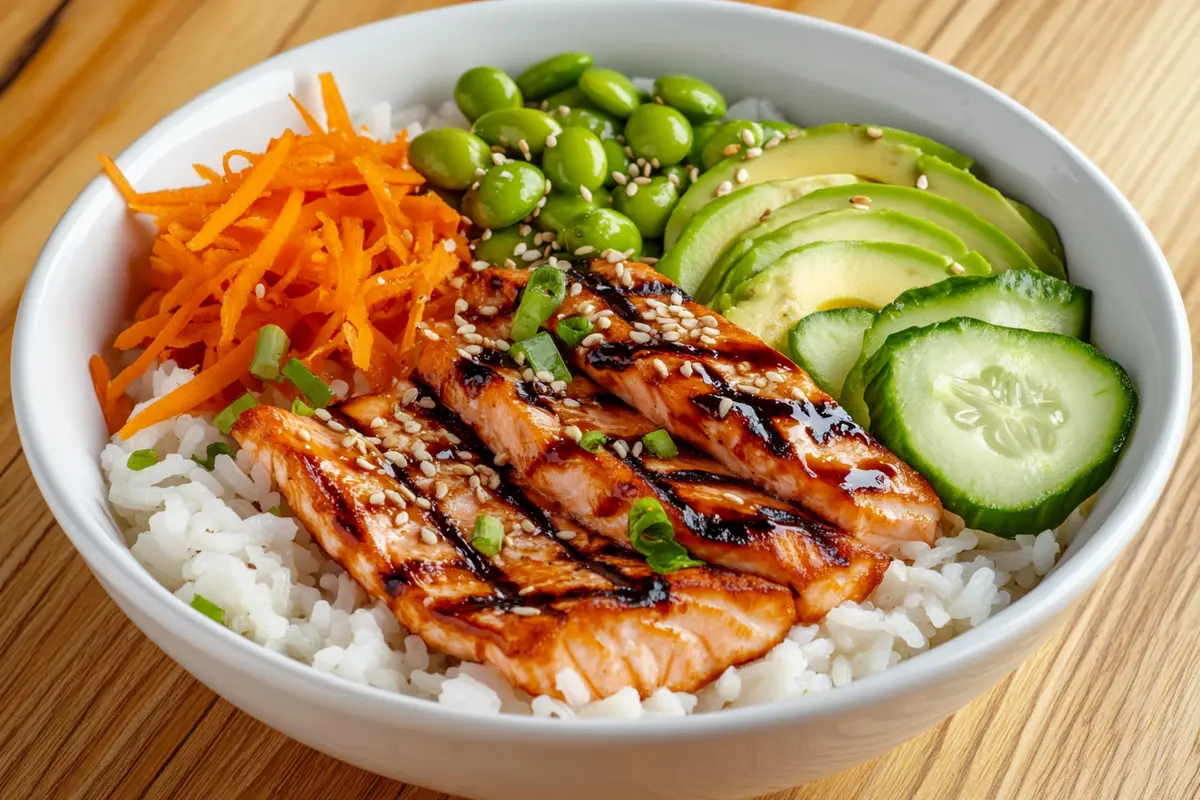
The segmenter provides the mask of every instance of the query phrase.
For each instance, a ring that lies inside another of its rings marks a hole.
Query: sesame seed
[[[326,409],[321,408],[314,410],[314,415],[318,419],[324,422],[329,422],[331,419],[331,414]]]
[[[548,383],[554,380],[553,373],[545,370],[540,370],[535,373],[536,379],[544,383]]]
[[[481,315],[486,316],[493,316],[498,313],[498,308],[490,305],[486,305],[479,308],[478,310]]]
[[[507,464],[509,460],[508,454],[504,453],[499,453],[494,456],[493,463],[497,466],[503,466]]]
[[[694,319],[682,319],[680,323],[684,329],[690,329],[697,328],[700,324]]]
[[[627,196],[632,197],[636,195],[638,191],[638,185],[635,181],[634,183],[629,183],[626,187],[625,192]]]
[[[484,342],[484,337],[477,333],[471,332],[463,333],[463,338],[470,343],[478,344]]]
[[[444,239],[442,243],[443,249],[448,253],[454,253],[457,248],[457,243],[452,239]]]
[[[613,449],[620,458],[625,458],[628,454],[628,446],[623,440],[615,440],[612,444]]]
[[[476,344],[469,344],[464,348],[471,356],[482,354],[482,347]],[[432,399],[428,398],[424,398],[419,404],[426,408],[433,408],[434,406]],[[427,399],[430,405],[424,405]]]
[[[383,491],[386,498],[396,505],[403,507],[407,504],[404,499],[397,491],[390,489]]]
[[[590,245],[584,245],[574,250],[574,255],[579,256],[589,255],[595,251],[594,247]]]
[[[880,128],[875,126],[870,126],[866,128],[866,135],[872,139],[880,139],[883,135],[884,131]]]
[[[485,229],[481,235],[481,241],[487,241],[491,238],[492,234],[492,230],[490,229]]]
[[[643,451],[643,444],[640,440],[635,442],[631,450],[632,456],[639,457]]]
[[[610,250],[605,258],[610,263],[616,263],[621,261],[623,257],[622,253],[614,250]]]
[[[255,285],[254,292],[258,299],[264,298],[266,291],[266,286],[261,282]]]
[[[612,171],[611,176],[616,183],[620,185],[624,185],[627,183],[627,179],[624,173],[620,171]]]
[[[699,338],[702,343],[709,346],[714,346],[717,344],[717,340],[715,338],[705,335],[701,335]]]
[[[557,538],[561,540],[568,541],[575,538],[577,534],[573,531],[567,530],[560,530],[555,533]]]
[[[472,476],[475,470],[470,465],[462,464],[455,464],[450,468],[452,473],[461,476]]]
[[[432,505],[429,500],[423,497],[417,497],[415,500],[415,504],[420,508],[424,510],[432,510]]]
[[[448,488],[444,482],[436,482],[434,488],[435,497],[440,500],[445,498],[448,493]]]
[[[774,382],[778,383],[782,383],[785,379],[783,375],[776,371],[768,371],[765,373],[767,379]]]
[[[756,158],[762,155],[763,151],[761,147],[750,147],[746,152],[745,159],[751,159]]]
[[[398,492],[409,502],[413,502],[417,500],[417,498],[414,492],[406,486],[400,485]]]
[[[482,260],[474,260],[471,265],[471,269],[476,272],[482,271],[490,266],[489,262]]]
[[[409,434],[417,434],[422,430],[422,426],[414,420],[409,420],[404,423],[403,428],[404,431]]]
[[[516,256],[521,256],[528,250],[528,246],[523,242],[519,242],[514,248],[512,254]]]
[[[764,146],[765,149],[771,149],[778,146],[781,143],[782,139],[777,133],[773,138],[768,141]]]
[[[718,415],[721,419],[725,417],[733,407],[733,400],[727,397],[720,400],[718,408]]]
[[[493,153],[491,158],[494,165],[501,165],[505,163],[507,159],[505,157],[502,153]]]
[[[864,204],[856,203],[852,203],[852,208],[859,210],[870,210],[870,206]]]
[[[569,292],[571,296],[577,296],[581,293],[583,288],[581,283],[576,282],[571,284]]]
[[[533,533],[536,531],[536,527],[532,521],[528,519],[521,520],[521,527],[524,532],[529,533]]]
[[[766,388],[768,382],[765,377],[760,376],[755,378],[753,384],[756,388],[761,389]]]
[[[802,129],[790,129],[786,134],[786,138],[790,140],[797,138],[803,133]]]
[[[702,334],[713,337],[718,337],[720,334],[720,330],[716,328],[710,326],[706,326],[701,329]]]
[[[386,459],[390,462],[403,468],[408,466],[408,458],[399,452],[394,450],[389,450],[384,454]]]
[[[593,198],[592,193],[586,186],[580,186],[580,194],[583,199],[590,202]]]
[[[916,188],[923,190],[926,190],[928,187],[928,179],[926,175],[922,174],[917,179],[916,184]]]
[[[423,335],[428,339],[432,341],[438,341],[440,338],[435,332],[425,327],[422,331]]]
[[[731,192],[733,188],[731,181],[722,181],[716,189],[716,194],[718,197],[723,196]]]
[[[628,337],[634,342],[638,344],[644,344],[650,341],[650,337],[647,333],[639,331],[631,331]]]
[[[741,149],[741,145],[734,143],[727,145],[722,149],[722,155],[728,157],[737,154]]]
[[[703,325],[713,327],[718,326],[718,321],[716,317],[710,314],[706,314],[699,318],[699,322]]]
[[[423,544],[431,545],[437,544],[438,538],[437,532],[428,527],[422,527],[420,533]]]
[[[354,446],[356,441],[355,435],[350,435],[343,438],[341,442],[341,446],[345,448],[349,448]]]
[[[330,420],[326,425],[332,430],[339,433],[345,432],[346,429],[344,425],[334,420]]]
[[[642,186],[647,185],[651,183],[651,178],[644,176],[642,176],[634,179],[634,183]]]
[[[580,407],[580,403],[576,400],[568,397],[563,399],[563,405],[568,406],[566,407],[576,408]]]
[[[474,177],[479,178],[483,177],[486,173],[486,170],[482,168],[476,168],[474,173]]]
[[[376,468],[374,464],[362,456],[356,458],[355,463],[361,468],[368,471],[372,471]]]
[[[693,370],[692,366],[690,362],[684,362],[679,369],[680,373],[686,377],[691,377],[693,374]]]
[[[850,204],[857,205],[870,206],[872,202],[870,197],[863,195],[856,195],[850,198]]]
[[[307,442],[311,442],[311,435],[308,430],[304,429],[300,429],[298,432],[298,436],[302,441]]]
[[[677,331],[671,330],[663,333],[662,338],[664,341],[673,342],[680,340],[680,335]]]
[[[739,168],[735,174],[735,179],[737,183],[743,183],[748,180],[749,174],[747,169],[743,167],[744,168]]]
[[[723,497],[728,500],[735,503],[741,505],[745,502],[743,498],[735,494],[728,492],[723,492]]]
[[[567,384],[565,381],[555,380],[550,383],[550,387],[552,391],[556,393],[560,393],[565,392]]]
[[[536,250],[530,250],[524,253],[520,257],[523,262],[532,262],[544,256],[541,252],[535,249]]]
[[[536,608],[524,606],[516,606],[511,609],[512,613],[519,616],[533,616],[540,615],[540,610]]]
[[[554,134],[550,134],[546,136],[545,143],[546,148],[553,148],[557,146],[557,138]]]
[[[563,429],[563,433],[569,438],[577,442],[581,439],[582,433],[578,427],[570,424]]]
[[[669,371],[664,362],[656,358],[652,362],[655,369],[661,377],[665,378],[669,376]]]
[[[650,326],[643,322],[634,322],[633,327],[637,330],[648,333],[653,330]]]
[[[511,345],[505,340],[496,340],[494,344],[496,348],[506,353],[510,348]]]
[[[953,262],[949,267],[950,272],[956,275],[962,275],[965,271],[965,267],[957,262]]]
[[[601,343],[604,341],[603,335],[598,333],[593,333],[583,339],[580,344],[584,347],[592,347]]]
[[[381,491],[377,491],[370,495],[368,499],[368,503],[375,506],[382,505],[386,500],[385,494]]]
[[[422,460],[420,464],[420,469],[422,473],[428,477],[432,477],[436,475],[438,470],[435,464],[430,460]]]
[[[462,348],[458,348],[457,351],[458,355],[463,358],[468,360],[472,357],[466,350]]]
[[[484,503],[488,501],[488,494],[484,489],[480,487],[475,487],[475,495],[477,499],[480,503]]]
[[[672,306],[680,306],[683,301],[683,295],[679,292],[672,292],[669,299]]]
[[[634,158],[634,152],[630,146],[624,146],[624,152],[628,158]],[[630,165],[630,169],[634,169],[636,165]]]
[[[401,511],[396,514],[394,521],[395,526],[403,526],[409,522],[409,516],[407,511]]]

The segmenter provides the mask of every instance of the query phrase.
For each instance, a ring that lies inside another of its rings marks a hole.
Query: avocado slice
[[[691,220],[682,236],[670,246],[656,266],[657,270],[680,285],[688,294],[696,294],[717,259],[733,238],[762,218],[763,214],[788,203],[814,190],[858,181],[854,175],[819,175],[760,182],[726,195],[707,204]]]
[[[915,148],[927,154],[932,155],[962,170],[970,170],[975,163],[973,159],[943,144],[911,132],[892,128],[880,127],[883,132],[883,138],[889,141]]]
[[[817,241],[887,241],[913,245],[957,260],[965,257],[968,249],[959,237],[924,220],[901,212],[884,209],[861,209],[848,207],[817,213],[790,223],[755,240],[753,245],[721,278],[720,286],[714,296],[718,299],[715,306],[719,311],[722,307],[719,298],[730,292],[740,283],[754,276],[792,250]],[[696,297],[701,303],[711,300],[700,293]]]
[[[1050,220],[1032,208],[1009,197],[1008,202],[1025,218],[1058,258],[1063,259],[1065,252],[1056,228]]]
[[[800,135],[750,159],[738,155],[720,162],[693,184],[676,206],[666,228],[664,243],[670,249],[696,212],[715,198],[721,184],[731,183],[741,174],[743,186],[771,180],[835,172],[854,173],[870,181],[901,186],[916,186],[955,201],[994,225],[1026,251],[1037,267],[1051,274],[1064,274],[1062,264],[1025,218],[998,192],[967,173],[936,157],[888,139],[886,133],[877,138],[867,134],[866,127],[837,123],[804,130]]]
[[[734,290],[732,305],[724,315],[730,321],[754,333],[775,349],[786,352],[788,331],[799,320],[813,312],[835,308],[859,307],[877,309],[891,302],[903,291],[953,277],[952,259],[912,245],[888,242],[836,241],[812,243],[792,251]]]

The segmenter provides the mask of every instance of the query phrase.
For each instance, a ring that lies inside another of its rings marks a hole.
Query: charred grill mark
[[[562,592],[537,592],[515,597],[470,597],[454,603],[436,607],[437,612],[449,615],[487,610],[506,610],[519,606],[545,609],[558,601],[584,601],[592,599],[612,598],[628,608],[648,608],[669,600],[670,590],[666,581],[657,575],[638,582],[644,586],[621,586],[611,590],[579,589],[569,589]]]
[[[495,348],[482,348],[481,352],[473,358],[477,364],[482,364],[494,367],[499,367],[516,368],[516,363],[507,353]]]
[[[525,403],[544,409],[548,409],[547,403],[538,391],[534,382],[526,381],[515,381],[515,388],[518,398]]]
[[[744,521],[724,521],[717,514],[707,515],[697,510],[681,498],[670,483],[670,476],[657,473],[652,470],[638,457],[629,454],[622,460],[651,486],[661,501],[666,503],[678,510],[683,517],[685,524],[692,533],[704,539],[730,544],[745,545],[751,541],[751,527],[766,529],[766,524],[751,525]]]
[[[395,597],[403,590],[411,585],[411,580],[405,565],[393,570],[381,573],[380,578],[387,593],[390,597]]]
[[[674,293],[680,294],[684,302],[692,302],[692,298],[676,285],[654,279],[640,281],[631,288],[624,289],[624,293],[628,296],[651,297],[667,297]]]
[[[365,532],[354,509],[340,490],[321,469],[321,460],[307,453],[299,453],[299,459],[310,480],[320,491],[333,508],[335,522],[357,541],[365,541]]]
[[[634,344],[626,342],[603,342],[587,350],[586,357],[589,366],[598,369],[610,369],[623,370],[633,365],[636,361],[639,353],[666,353],[694,358],[713,357],[721,354],[717,351],[680,342],[669,342],[662,340],[654,340],[643,344]]]
[[[591,270],[575,269],[568,273],[569,277],[583,284],[596,294],[618,315],[630,323],[641,321],[640,311],[629,301],[625,290],[607,282],[600,276]]]
[[[675,483],[703,483],[710,484],[735,483],[739,482],[736,478],[704,470],[678,470],[659,473],[665,479]]]
[[[838,548],[838,542],[843,536],[837,529],[821,520],[786,509],[760,505],[757,512],[777,525],[799,530],[805,533],[818,547],[824,556],[830,563],[840,567],[849,566],[849,561]]]
[[[818,405],[806,399],[795,402],[796,408],[792,414],[792,418],[806,426],[817,444],[823,445],[832,439],[847,436],[855,436],[866,439],[866,433],[850,416],[845,410],[831,401],[825,401]]]
[[[455,368],[458,373],[459,381],[468,395],[473,398],[478,398],[486,386],[499,379],[499,375],[489,366],[480,363],[475,360],[464,358],[460,358],[456,363]]]
[[[721,419],[720,407],[723,400],[727,399],[733,402],[728,413],[736,413],[743,421],[747,430],[765,444],[776,457],[795,457],[795,449],[772,422],[773,418],[791,416],[792,404],[786,401],[760,397],[733,389],[717,376],[711,376],[710,384],[718,391],[710,394],[691,397],[692,403],[716,419]]]

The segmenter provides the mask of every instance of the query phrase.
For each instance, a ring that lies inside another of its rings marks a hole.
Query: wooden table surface
[[[213,84],[280,50],[371,20],[445,4],[440,0],[9,0],[0,7],[0,485],[0,796],[399,797],[430,800],[441,795],[373,776],[294,743],[220,700],[157,650],[108,600],[41,501],[17,441],[8,382],[11,330],[22,286],[46,237],[69,203],[96,171],[95,152],[116,153],[172,109]],[[781,798],[1195,798],[1200,794],[1200,540],[1195,535],[1200,453],[1194,415],[1179,468],[1148,527],[1065,629],[1010,678],[937,728],[871,762],[777,796]],[[768,3],[867,29],[947,60],[1016,98],[1066,134],[1107,172],[1146,218],[1174,267],[1189,308],[1200,300],[1200,47],[1200,2],[1182,0],[780,0]]]

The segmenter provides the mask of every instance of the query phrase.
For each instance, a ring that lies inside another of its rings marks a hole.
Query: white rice
[[[370,601],[340,567],[325,557],[298,521],[267,513],[282,502],[266,470],[244,453],[218,456],[211,474],[190,459],[223,438],[207,417],[183,416],[149,427],[123,442],[114,440],[101,454],[112,506],[123,525],[134,557],[185,604],[198,594],[223,608],[228,627],[267,648],[348,680],[473,711],[563,717],[609,717],[676,716],[765,703],[836,687],[877,673],[981,623],[1034,586],[1052,568],[1078,515],[1059,530],[1009,541],[971,530],[950,530],[932,546],[909,543],[867,602],[837,606],[820,625],[798,626],[761,660],[729,670],[696,695],[660,690],[642,702],[632,688],[591,704],[581,676],[568,669],[557,675],[557,687],[567,702],[545,696],[533,698],[511,688],[492,668],[429,653],[421,639],[402,630],[384,604]],[[191,379],[192,374],[169,362],[138,380],[130,393],[140,401],[159,396]],[[128,455],[138,449],[156,449],[161,462],[138,472],[126,467]]]

